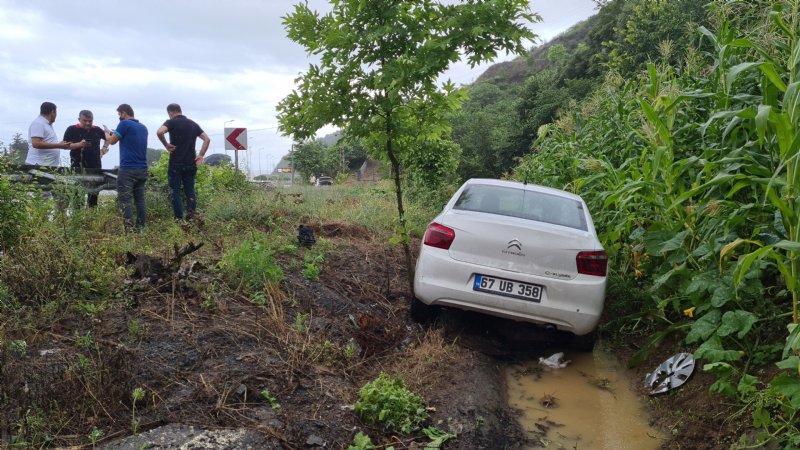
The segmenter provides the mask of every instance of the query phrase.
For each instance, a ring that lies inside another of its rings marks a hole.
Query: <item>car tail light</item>
[[[430,246],[443,249],[449,249],[455,237],[455,232],[451,229],[434,222],[429,224],[424,235],[424,244]]]
[[[606,276],[607,270],[608,257],[605,251],[583,251],[578,253],[576,260],[578,273],[583,274],[597,276]]]

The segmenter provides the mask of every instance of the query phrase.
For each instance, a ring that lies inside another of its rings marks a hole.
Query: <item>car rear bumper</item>
[[[415,297],[429,305],[450,306],[516,320],[541,324],[553,324],[559,329],[582,335],[592,332],[596,327],[602,313],[605,295],[606,277],[579,275],[571,280],[562,280],[508,271],[452,260],[446,250],[426,248],[420,254],[416,269],[414,283]],[[545,286],[540,302],[512,298],[472,290],[475,273]]]

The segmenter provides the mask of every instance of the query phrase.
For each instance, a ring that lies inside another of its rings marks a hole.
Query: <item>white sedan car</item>
[[[589,350],[593,346],[595,331],[604,306],[607,264],[607,255],[599,241],[586,204],[579,196],[560,190],[525,183],[488,179],[470,179],[458,190],[435,219],[428,226],[421,246],[414,279],[415,296],[411,310],[413,317],[422,320],[428,315],[430,305],[449,306],[542,325],[552,329],[567,331],[576,336],[575,345]]]

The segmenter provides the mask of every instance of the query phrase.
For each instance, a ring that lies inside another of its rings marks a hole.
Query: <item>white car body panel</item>
[[[455,238],[448,250],[422,244],[416,267],[414,286],[416,298],[426,304],[450,306],[533,323],[554,325],[559,329],[582,335],[592,332],[596,327],[603,310],[605,296],[606,276],[578,274],[576,257],[579,251],[603,251],[586,206],[581,197],[563,191],[509,181],[474,179],[466,182],[455,194],[442,211],[433,221],[454,230]],[[574,201],[577,209],[586,217],[581,219],[584,229],[523,218],[472,210],[453,209],[464,190],[476,184],[523,190],[523,198],[529,194],[544,194]],[[535,284],[543,287],[540,302],[514,298],[472,290],[476,274]]]

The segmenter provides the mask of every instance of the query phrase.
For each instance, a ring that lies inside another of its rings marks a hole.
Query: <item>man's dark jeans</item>
[[[145,190],[145,185],[148,175],[148,171],[145,167],[141,169],[119,169],[118,173],[117,184],[118,200],[122,215],[126,231],[134,227],[132,205],[132,199],[135,204],[136,210],[136,219],[135,228],[140,229],[144,226],[146,221]]]
[[[196,207],[195,178],[197,171],[197,167],[195,164],[187,165],[176,165],[168,167],[168,181],[172,205],[175,218],[180,219],[184,218],[183,210],[182,193],[186,196],[187,218],[191,218],[195,211]]]

